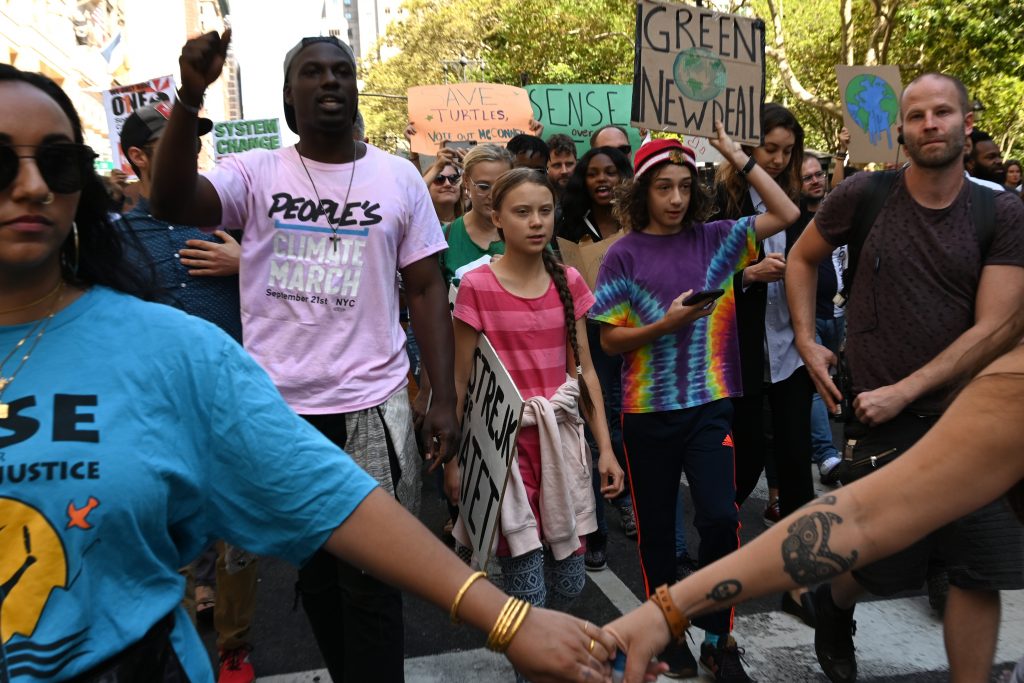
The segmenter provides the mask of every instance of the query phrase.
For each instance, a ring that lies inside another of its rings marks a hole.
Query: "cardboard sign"
[[[649,0],[640,0],[637,5],[636,37],[632,111],[632,125],[653,130],[673,131],[707,137],[715,137],[714,122],[721,119],[727,132],[734,141],[755,146],[762,144],[761,110],[765,97],[765,26],[762,20],[717,12],[701,7]]]
[[[625,129],[631,146],[634,151],[638,149],[642,141],[639,131],[630,124],[632,85],[566,84],[562,85],[532,85],[527,87],[534,118],[544,126],[544,138],[554,134],[565,134],[576,142],[577,156],[583,156],[590,148],[590,138],[594,133],[608,125],[617,125]]]
[[[460,495],[460,516],[471,541],[474,566],[479,569],[486,567],[499,524],[501,504],[510,468],[514,463],[516,441],[524,403],[512,379],[485,336],[481,334],[474,355],[473,368],[467,385],[458,462],[462,476]]]
[[[691,148],[695,154],[695,160],[699,163],[721,163],[725,160],[720,153],[712,146],[707,138],[696,136],[684,136],[682,140],[683,144]]]
[[[161,102],[166,102],[170,107],[176,99],[176,85],[171,75],[143,82],[119,87],[103,92],[103,99],[107,117],[109,137],[111,144],[113,165],[133,178],[135,173],[122,153],[120,143],[120,133],[124,122],[136,109]]]
[[[281,137],[279,119],[273,119],[228,121],[215,123],[213,129],[215,159],[221,158],[253,149],[261,148],[270,150],[280,148],[281,144]]]
[[[836,68],[845,126],[850,134],[849,161],[853,163],[887,162],[898,163],[901,149],[898,143],[899,105],[902,89],[899,67],[895,65],[871,66],[840,66]]]
[[[532,111],[526,91],[521,88],[491,83],[459,83],[453,84],[412,87],[408,91],[409,120],[417,130],[411,141],[411,151],[434,156],[445,140],[456,142],[491,142],[503,146],[515,135],[528,132]]]
[[[599,269],[609,248],[615,242],[625,235],[621,230],[611,236],[595,243],[588,239],[577,244],[563,238],[556,238],[563,262],[579,271],[592,291],[596,290],[596,285]]]

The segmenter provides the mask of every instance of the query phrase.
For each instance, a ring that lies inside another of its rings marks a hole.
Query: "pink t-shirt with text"
[[[347,413],[380,405],[405,385],[409,365],[405,350],[405,335],[399,323],[398,270],[444,249],[445,240],[425,185],[411,163],[366,144],[366,154],[352,164],[327,164],[305,159],[308,176],[294,147],[253,151],[227,158],[207,175],[222,203],[222,227],[242,227],[240,282],[244,346],[271,377],[288,404],[299,414]],[[337,225],[337,240],[333,242],[328,217]],[[317,191],[328,216],[318,213]],[[351,192],[344,203],[352,172]]]

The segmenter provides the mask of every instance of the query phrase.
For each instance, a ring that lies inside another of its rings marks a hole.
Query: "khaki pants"
[[[214,627],[217,634],[217,646],[219,650],[232,650],[249,645],[248,636],[255,609],[255,604],[258,575],[258,562],[254,561],[233,575],[227,571],[225,563],[225,544],[218,540],[217,545],[216,580],[216,602],[214,612]],[[191,565],[182,570],[186,578],[186,594],[183,600],[183,605],[195,623],[194,576]]]

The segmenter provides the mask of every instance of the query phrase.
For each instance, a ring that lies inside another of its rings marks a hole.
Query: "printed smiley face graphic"
[[[34,507],[11,498],[0,497],[0,591],[0,643],[7,643],[15,634],[30,638],[53,589],[66,588],[68,577],[66,555],[62,540],[50,522]]]

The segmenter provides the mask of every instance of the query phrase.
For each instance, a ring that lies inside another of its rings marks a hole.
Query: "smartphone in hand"
[[[702,304],[709,305],[726,293],[724,289],[716,289],[714,290],[706,290],[695,292],[681,302],[683,306],[693,306]]]

